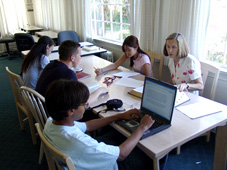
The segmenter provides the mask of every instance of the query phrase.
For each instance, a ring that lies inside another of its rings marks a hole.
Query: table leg
[[[226,170],[226,166],[227,152],[227,124],[224,126],[219,126],[217,129],[216,139],[215,148],[214,159],[213,166],[213,170]]]
[[[153,170],[159,170],[160,169],[159,164],[159,159],[158,158],[154,158],[153,161]]]
[[[8,43],[7,42],[5,43],[8,55],[9,59],[11,59],[10,56],[10,52]]]

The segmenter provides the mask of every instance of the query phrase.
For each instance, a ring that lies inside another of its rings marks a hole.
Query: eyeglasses
[[[104,83],[108,86],[107,87],[111,85],[116,78],[116,76],[112,77],[105,77],[104,81],[105,80],[103,83]]]
[[[86,111],[89,107],[89,103],[88,102],[81,105],[85,106],[84,107]]]

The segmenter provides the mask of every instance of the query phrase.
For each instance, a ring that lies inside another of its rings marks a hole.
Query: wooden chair
[[[218,78],[219,78],[220,70],[219,68],[213,65],[206,62],[202,62],[201,60],[200,64],[201,62],[202,79],[204,84],[204,88],[201,92],[200,90],[200,95],[206,98],[213,100],[215,99],[216,90],[217,86]],[[210,131],[209,131],[204,134],[206,137],[206,141],[209,142],[210,138]],[[213,77],[212,76],[213,74]],[[212,80],[213,79],[213,82]]]
[[[10,81],[14,96],[15,101],[18,114],[19,122],[21,131],[22,130],[24,130],[24,123],[27,119],[28,120],[30,128],[31,133],[32,141],[34,145],[37,143],[36,138],[35,130],[33,120],[33,116],[27,111],[26,107],[23,102],[20,93],[19,88],[24,85],[23,81],[19,75],[14,73],[10,71],[8,67],[6,65],[6,70],[9,76]],[[26,116],[27,117],[23,119],[23,112]]]
[[[215,96],[216,89],[220,71],[219,68],[216,67],[212,65],[205,62],[199,62],[201,63],[202,79],[204,84],[204,88],[201,92],[200,90],[200,95],[204,97],[208,98],[212,100],[214,100]],[[209,131],[200,136],[206,136],[206,142],[209,142],[210,138],[210,131]],[[182,146],[180,146],[178,147],[177,148],[177,154],[181,153],[180,152],[180,148]],[[213,74],[213,81],[211,81],[212,77]]]
[[[23,102],[25,105],[29,114],[33,115],[33,116],[35,119],[40,125],[43,130],[45,125],[45,124],[48,117],[44,106],[45,102],[45,98],[37,92],[34,90],[30,88],[23,86],[21,87],[20,88],[20,92],[23,99]],[[43,149],[42,142],[40,148],[39,164],[41,164],[43,155]]]
[[[162,72],[163,66],[164,56],[160,54],[150,51],[145,51],[149,56],[151,60],[152,68],[153,70],[154,66],[153,68],[154,64],[154,62],[157,60],[159,60],[158,79],[161,80],[162,76]]]
[[[200,93],[201,96],[208,98],[212,100],[216,99],[215,98],[215,94],[218,80],[220,71],[219,68],[215,67],[215,66],[205,62],[200,62],[201,64],[202,75],[202,79],[204,84],[204,88]],[[213,74],[213,78],[212,77]],[[213,81],[211,80],[213,79]]]
[[[65,169],[64,167],[67,167],[68,170],[76,170],[76,169],[70,157],[65,154],[55,147],[47,140],[45,136],[44,136],[39,123],[36,123],[35,125],[39,135],[42,143],[43,143],[43,146],[47,161],[49,169],[50,170],[54,170],[56,169],[61,170]],[[64,166],[63,168],[62,163]]]

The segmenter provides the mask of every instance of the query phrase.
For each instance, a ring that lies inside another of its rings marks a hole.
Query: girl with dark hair
[[[24,85],[35,90],[36,84],[41,73],[45,67],[50,61],[49,61],[48,57],[53,49],[54,47],[54,42],[50,37],[46,36],[42,36],[36,44],[34,45],[33,46],[30,51],[24,58],[22,63],[21,72],[23,77],[24,83]]]
[[[151,62],[149,56],[142,50],[140,48],[138,40],[135,36],[131,35],[124,40],[122,47],[122,50],[124,53],[116,62],[108,66],[103,68],[99,68],[95,69],[95,73],[98,75],[103,73],[107,71],[116,69],[129,59],[130,59],[130,68],[131,68],[135,71],[140,73],[146,76],[152,77],[153,75],[151,66]]]

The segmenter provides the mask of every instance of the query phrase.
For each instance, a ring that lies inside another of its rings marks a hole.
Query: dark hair
[[[63,41],[60,45],[58,50],[59,54],[60,61],[61,60],[66,61],[68,58],[74,54],[75,56],[78,52],[78,48],[80,47],[80,44],[74,41],[70,40],[65,40],[67,41]]]
[[[135,36],[131,35],[127,37],[124,41],[122,47],[122,51],[125,52],[124,46],[127,45],[127,46],[135,48],[138,47],[137,51],[138,53],[142,53],[147,55],[144,51],[140,49],[139,43],[137,38]],[[133,67],[134,64],[133,59],[131,56],[130,61],[130,67]]]
[[[174,33],[170,35],[169,35],[166,40],[167,41],[168,40],[173,40],[173,39],[177,40],[178,50],[178,52],[177,57],[180,58],[184,58],[188,56],[189,52],[189,48],[186,41],[184,37],[181,33]],[[168,53],[166,47],[166,41],[165,43],[163,50],[163,54],[166,56],[168,56]]]
[[[45,98],[45,102],[46,108],[48,113],[53,119],[58,121],[63,119],[68,116],[67,111],[71,109],[76,109],[82,104],[86,103],[89,97],[89,91],[87,87],[83,83],[73,80],[57,80],[53,82],[48,86],[48,87]]]
[[[39,64],[42,56],[42,55],[46,55],[46,46],[49,45],[49,47],[56,44],[54,42],[50,37],[46,36],[41,36],[43,37],[39,38],[38,42],[33,45],[29,53],[24,57],[21,68],[21,73],[24,72],[26,72],[29,66],[34,63],[37,58],[39,59]]]

